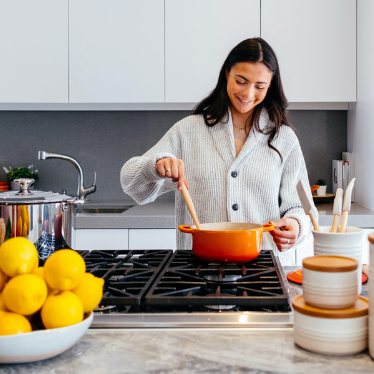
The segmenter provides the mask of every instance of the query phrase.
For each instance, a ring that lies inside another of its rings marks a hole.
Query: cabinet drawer
[[[128,229],[79,229],[81,230],[76,230],[75,235],[76,236],[75,241],[75,249],[80,250],[94,249],[95,250],[113,250],[128,249]]]
[[[129,249],[171,249],[176,250],[176,229],[129,229]]]

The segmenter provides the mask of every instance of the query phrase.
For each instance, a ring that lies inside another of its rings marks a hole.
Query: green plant
[[[316,183],[316,185],[322,186],[326,186],[326,181],[323,179],[318,179]]]
[[[3,168],[6,173],[8,181],[10,182],[16,180],[14,179],[23,178],[31,178],[35,180],[35,181],[38,180],[38,170],[34,170],[32,165],[31,165],[26,168],[25,167],[11,168],[12,167],[7,168],[5,167]]]

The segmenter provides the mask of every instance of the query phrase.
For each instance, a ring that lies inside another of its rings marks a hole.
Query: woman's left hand
[[[298,237],[299,231],[299,224],[297,220],[292,218],[283,218],[279,220],[271,223],[274,225],[275,229],[269,232],[272,236],[275,243],[276,243],[277,247],[280,252],[290,249],[294,246]]]

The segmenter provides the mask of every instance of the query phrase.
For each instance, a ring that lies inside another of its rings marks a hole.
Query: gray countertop
[[[321,374],[346,373],[374,373],[374,364],[367,352],[353,356],[336,357],[313,354],[295,346],[293,340],[293,331],[290,329],[281,331],[233,330],[164,330],[160,331],[150,330],[90,330],[70,349],[58,356],[47,360],[29,364],[7,365],[0,365],[0,372],[4,374],[18,374],[22,373],[33,374],[46,373],[113,374],[148,373],[152,374],[171,373],[216,373],[230,374],[239,373],[267,374],[278,373],[290,374],[311,373]]]
[[[366,351],[358,355],[340,357],[318,355],[306,351],[293,344],[293,328],[281,329],[253,329],[106,329],[88,330],[78,343],[65,352],[51,359],[28,364],[0,365],[0,372],[6,374],[16,374],[25,373],[30,374],[69,373],[96,374],[109,373],[114,374],[147,373],[151,374],[174,373],[218,373],[286,374],[307,373],[313,374],[374,373],[374,362]],[[301,286],[289,285],[296,289],[296,293],[301,293]],[[285,273],[296,268],[297,267],[285,267]],[[362,294],[367,295],[367,285],[364,285]]]
[[[93,200],[84,205],[87,207],[119,207],[129,205],[135,205],[122,213],[80,213],[73,220],[73,224],[76,229],[90,229],[95,228],[99,229],[112,228],[176,228],[175,217],[175,205],[174,200],[165,200],[159,199],[153,202],[143,205],[137,205],[133,200]],[[352,203],[350,215],[348,217],[348,226],[367,228],[374,228],[374,212],[355,203]],[[333,204],[318,204],[317,207],[319,214],[319,226],[331,226],[333,218]]]
[[[100,229],[111,228],[109,229],[122,228],[176,228],[175,217],[175,204],[174,200],[165,200],[159,199],[154,202],[143,205],[139,205],[130,200],[96,200],[87,202],[84,207],[99,207],[103,208],[112,207],[120,207],[128,205],[135,205],[122,213],[80,213],[76,215],[75,220],[73,218],[73,224],[76,229],[91,229],[95,228]]]

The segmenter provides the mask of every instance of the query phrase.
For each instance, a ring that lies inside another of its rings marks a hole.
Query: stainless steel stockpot
[[[40,258],[45,259],[57,249],[72,247],[72,211],[73,207],[84,202],[84,200],[80,200],[75,196],[50,191],[32,190],[30,193],[29,186],[35,181],[32,179],[25,178],[16,180],[20,187],[20,191],[6,191],[0,193],[0,244],[6,240],[15,237],[25,237],[35,244]]]

